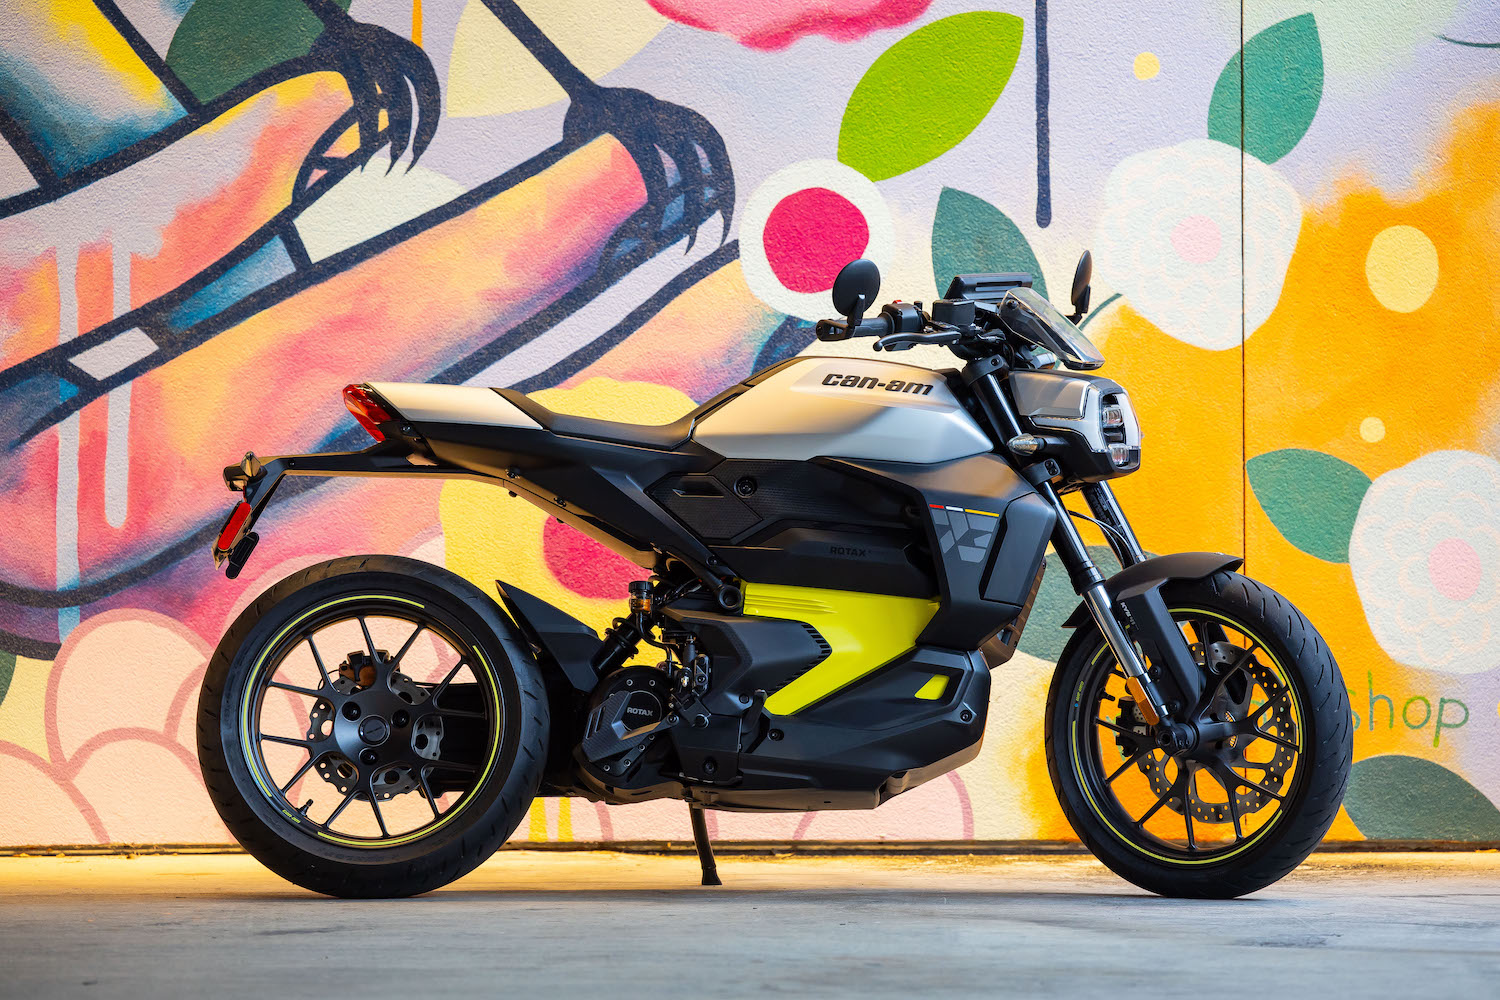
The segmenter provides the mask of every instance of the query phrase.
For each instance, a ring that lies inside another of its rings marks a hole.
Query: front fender
[[[1105,587],[1113,603],[1139,596],[1172,579],[1201,579],[1220,571],[1237,569],[1244,561],[1242,557],[1210,552],[1184,552],[1153,557],[1123,569],[1105,582]],[[1092,618],[1084,604],[1080,604],[1063,624],[1063,628],[1076,628],[1092,622]]]

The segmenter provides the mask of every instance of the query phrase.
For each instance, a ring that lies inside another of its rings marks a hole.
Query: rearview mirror
[[[1092,257],[1090,251],[1085,250],[1079,260],[1073,280],[1071,292],[1071,302],[1074,307],[1074,314],[1068,318],[1076,324],[1088,310],[1092,272]]]
[[[866,309],[875,302],[880,286],[880,275],[878,267],[872,260],[860,258],[844,266],[835,279],[831,293],[833,305],[838,314],[847,318],[852,327],[860,322]]]

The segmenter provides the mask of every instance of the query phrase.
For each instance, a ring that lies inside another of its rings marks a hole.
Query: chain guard
[[[1269,719],[1263,719],[1259,728],[1275,727],[1277,734],[1296,743],[1297,734],[1288,699],[1280,697],[1287,688],[1274,673],[1252,657],[1250,663],[1238,670],[1248,678],[1243,697],[1237,700],[1229,692],[1230,683],[1226,683],[1209,708],[1209,714],[1224,722],[1242,719],[1252,711],[1249,702],[1250,694],[1258,685],[1275,704],[1269,711]],[[1204,800],[1198,792],[1198,781],[1190,782],[1186,805],[1177,797],[1169,798],[1166,807],[1179,814],[1190,808],[1193,820],[1213,824],[1232,822],[1228,801],[1212,802]],[[1292,749],[1273,742],[1274,753],[1264,769],[1257,764],[1251,779],[1273,790],[1280,790],[1297,755]],[[1167,793],[1172,785],[1165,768],[1166,756],[1159,759],[1149,753],[1135,765],[1148,780],[1152,793],[1158,797]],[[1257,790],[1239,784],[1233,792],[1240,816],[1256,812],[1276,800]],[[1117,725],[1144,735],[1147,731],[1145,722],[1133,700],[1122,699]],[[1210,654],[1216,664],[1229,663],[1243,654],[1243,648],[1227,642],[1210,644]],[[1244,748],[1257,740],[1247,739],[1241,745],[1232,748],[1227,762],[1231,768],[1244,766]],[[1191,647],[1195,659],[1203,663],[1203,645],[1195,642]],[[1122,735],[1116,742],[1127,755],[1132,751]]]

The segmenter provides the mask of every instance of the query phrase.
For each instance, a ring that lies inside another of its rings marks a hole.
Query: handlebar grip
[[[880,338],[890,335],[893,331],[893,325],[889,317],[878,313],[876,316],[863,320],[854,331],[853,336],[868,336]]]
[[[832,342],[845,340],[855,337],[885,337],[893,333],[894,325],[890,317],[884,314],[880,314],[863,320],[857,326],[851,327],[848,323],[831,320],[819,320],[815,325],[815,335],[819,340]]]

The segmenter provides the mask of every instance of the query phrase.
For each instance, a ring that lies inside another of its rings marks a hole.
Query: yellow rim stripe
[[[1227,853],[1203,859],[1173,858],[1155,853],[1133,842],[1118,831],[1095,800],[1083,775],[1081,766],[1082,752],[1076,718],[1071,724],[1074,769],[1080,789],[1093,812],[1119,840],[1138,852],[1164,863],[1178,865],[1196,865],[1215,864],[1237,855],[1251,847],[1279,823],[1285,811],[1284,804],[1279,805],[1277,815],[1242,844]],[[1250,637],[1253,643],[1259,645],[1287,682],[1297,711],[1298,720],[1305,726],[1301,705],[1290,676],[1260,638],[1247,629],[1215,612],[1193,608],[1173,608],[1172,612],[1193,614],[1209,617]],[[1090,666],[1096,665],[1109,648],[1107,644],[1094,656]],[[1080,704],[1083,684],[1081,680],[1079,687],[1075,692],[1075,710]],[[1302,767],[1301,751],[1299,747],[1297,766]]]
[[[330,607],[359,600],[395,601],[425,610],[422,603],[395,596],[363,594],[347,596],[323,603],[303,613],[289,623],[266,645],[252,667],[244,688],[240,716],[242,749],[253,779],[270,802],[275,805],[280,795],[267,787],[260,758],[251,740],[250,723],[251,693],[269,654],[288,633],[314,615]],[[492,743],[490,755],[477,781],[467,795],[435,823],[397,838],[385,839],[378,842],[344,837],[325,831],[310,831],[325,840],[345,846],[375,849],[404,845],[439,830],[466,808],[475,791],[482,787],[490,774],[497,756],[500,742],[498,728],[501,722],[498,689],[498,678],[479,649],[474,647],[473,651],[491,681],[491,691],[497,738]],[[301,817],[277,805],[278,812],[294,823],[301,825]]]

